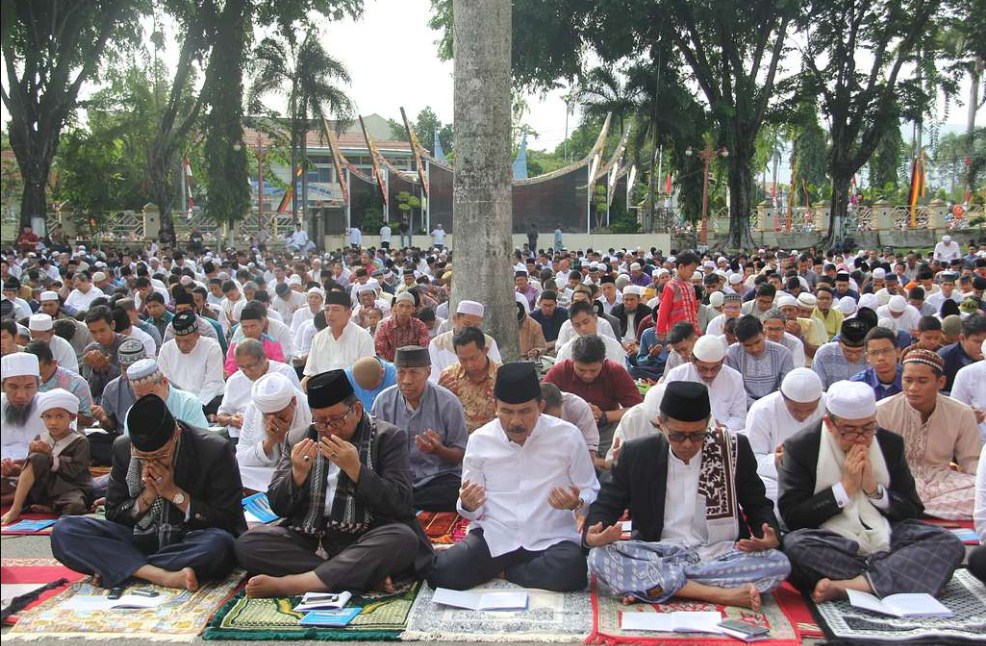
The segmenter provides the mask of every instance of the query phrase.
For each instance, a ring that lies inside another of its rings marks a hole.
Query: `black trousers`
[[[502,572],[507,580],[521,586],[560,592],[570,592],[583,590],[587,583],[587,560],[582,548],[575,543],[567,541],[559,542],[542,551],[531,551],[520,549],[492,558],[481,528],[470,532],[464,541],[436,554],[432,571],[427,580],[433,588],[443,587],[455,590],[466,590],[491,580]]]
[[[372,589],[387,577],[411,570],[418,552],[419,536],[408,526],[402,523],[391,523],[369,530],[340,551],[327,540],[323,546],[330,556],[327,560],[316,554],[320,542],[318,538],[295,531],[286,527],[272,526],[257,527],[241,535],[235,543],[236,556],[240,564],[252,574],[264,574],[277,577],[313,572],[330,591],[363,591]]]
[[[54,527],[51,536],[52,554],[64,565],[75,571],[100,576],[104,587],[111,588],[122,584],[144,565],[153,565],[172,572],[188,567],[193,567],[199,582],[220,579],[230,573],[236,564],[233,548],[234,540],[233,535],[222,529],[212,528],[188,532],[183,540],[150,554],[145,554],[136,547],[133,541],[133,529],[115,522],[83,516],[67,516],[61,518]]]
[[[437,477],[420,486],[415,486],[413,490],[413,502],[415,509],[420,510],[438,512],[456,511],[457,502],[461,485],[461,478],[458,474],[448,473]]]

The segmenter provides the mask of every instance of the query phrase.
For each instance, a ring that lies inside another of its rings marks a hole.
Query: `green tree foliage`
[[[896,192],[899,186],[903,144],[903,140],[899,126],[887,128],[880,138],[875,151],[869,162],[871,186],[882,191],[881,196],[885,198]]]
[[[896,126],[901,112],[918,119],[924,112],[930,99],[919,80],[902,77],[902,69],[922,45],[929,47],[927,35],[933,31],[933,19],[942,7],[942,0],[818,0],[807,3],[800,15],[800,26],[805,39],[803,54],[804,71],[800,77],[800,91],[803,97],[818,97],[822,111],[829,125],[832,146],[829,158],[829,173],[832,184],[832,205],[830,215],[829,240],[840,234],[839,226],[847,216],[851,178],[872,156],[884,132]]]
[[[47,214],[47,186],[52,163],[57,152],[61,132],[76,110],[80,88],[95,78],[105,50],[111,41],[124,45],[137,34],[135,23],[142,5],[128,0],[93,0],[86,2],[66,2],[62,0],[3,0],[0,4],[0,46],[6,65],[0,97],[10,116],[8,133],[23,179],[20,216],[22,225],[29,225],[32,217]]]

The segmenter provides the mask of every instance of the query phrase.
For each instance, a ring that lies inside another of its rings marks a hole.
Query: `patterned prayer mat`
[[[770,594],[763,595],[763,609],[759,612],[728,606],[720,606],[697,602],[676,601],[658,605],[640,603],[624,607],[620,598],[598,590],[593,580],[592,593],[593,617],[593,629],[587,643],[611,645],[625,643],[649,645],[723,646],[740,643],[735,639],[726,635],[716,635],[705,633],[671,633],[636,631],[622,631],[621,626],[621,614],[627,612],[720,611],[724,619],[734,619],[770,628],[770,638],[755,642],[771,646],[795,646],[801,643],[799,631]]]
[[[432,603],[433,590],[424,583],[412,610],[408,629],[401,638],[406,641],[491,642],[555,642],[582,643],[591,630],[592,612],[589,592],[568,593],[564,594],[528,588],[528,609],[523,611],[505,611],[485,612],[460,609]],[[476,589],[502,589],[520,590],[519,586],[497,579]]]
[[[39,605],[47,599],[57,595],[66,590],[71,584],[83,579],[85,575],[73,571],[63,566],[56,559],[28,558],[7,558],[0,560],[0,582],[5,587],[3,596],[6,603],[9,590],[12,596],[17,596],[26,591],[7,588],[7,586],[38,586],[66,579],[66,583],[56,588],[45,591],[25,608],[25,612]],[[20,616],[15,614],[7,618],[4,624],[16,624]]]
[[[420,511],[416,516],[430,542],[434,545],[442,545],[447,546],[461,541],[465,536],[470,522],[466,519],[461,517],[455,512],[436,512]]]
[[[298,622],[305,614],[292,610],[300,601],[300,597],[267,599],[247,598],[243,590],[226,603],[214,616],[203,634],[203,639],[210,640],[230,639],[235,640],[318,640],[337,641],[358,640],[397,641],[408,625],[408,617],[420,584],[416,582],[401,586],[395,594],[369,593],[354,596],[346,607],[362,607],[362,612],[347,626],[338,628],[298,626]]]
[[[967,640],[981,643],[986,630],[986,586],[964,569],[957,571],[938,600],[953,612],[953,616],[948,618],[917,618],[907,619],[881,615],[853,607],[847,600],[830,601],[818,605],[817,609],[822,621],[822,627],[828,637],[855,643],[866,641],[944,643],[953,643]]]
[[[797,628],[802,638],[808,638],[819,639],[824,637],[824,633],[818,625],[812,613],[812,604],[806,597],[789,582],[785,581],[781,586],[774,591],[774,599],[787,617]]]
[[[4,638],[38,639],[51,637],[63,639],[105,639],[122,638],[182,642],[193,641],[207,624],[210,617],[235,591],[246,574],[238,569],[223,581],[206,585],[195,592],[182,591],[141,583],[139,588],[156,590],[166,601],[152,609],[108,610],[73,610],[62,605],[76,595],[108,596],[109,590],[92,585],[90,578],[74,584],[63,592],[21,615],[20,620]]]

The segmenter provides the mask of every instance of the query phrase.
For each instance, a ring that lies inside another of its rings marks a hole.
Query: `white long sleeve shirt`
[[[777,493],[777,473],[775,459],[775,451],[778,446],[801,429],[816,423],[822,418],[825,412],[825,396],[824,392],[815,411],[804,422],[798,422],[789,412],[780,391],[776,391],[758,400],[750,407],[746,422],[746,433],[758,464],[758,472],[767,490],[767,497],[776,501]]]
[[[471,528],[482,528],[491,556],[495,557],[521,548],[532,551],[542,551],[559,542],[570,541],[579,544],[581,540],[574,515],[571,511],[554,509],[547,501],[552,488],[576,486],[584,503],[583,510],[595,500],[599,490],[599,485],[581,433],[575,426],[560,419],[541,414],[534,430],[522,445],[510,441],[496,418],[470,434],[464,458],[462,480],[477,483],[485,488],[486,502],[472,512],[464,510],[459,501],[458,512],[471,521]]]
[[[305,376],[311,376],[335,369],[344,369],[353,365],[358,359],[375,355],[373,339],[367,331],[350,321],[347,325],[339,339],[335,338],[330,327],[317,333],[313,338],[311,348],[304,371]]]
[[[178,388],[196,396],[204,406],[216,397],[223,394],[226,386],[223,369],[224,359],[222,351],[217,341],[207,337],[200,337],[191,352],[183,354],[173,339],[163,344],[158,357],[158,363],[163,375],[168,378],[169,382]]]
[[[952,398],[980,410],[986,410],[986,361],[981,360],[961,368],[957,371],[950,394]],[[982,438],[986,443],[986,420],[978,424]]]
[[[709,390],[709,395],[713,416],[718,422],[724,425],[730,430],[736,432],[742,431],[746,424],[747,418],[747,398],[742,375],[736,370],[727,365],[722,366],[718,375],[710,384],[701,379],[693,364],[689,362],[678,366],[670,370],[665,377],[665,383],[680,381],[699,383],[704,384]]]
[[[265,492],[281,457],[282,445],[275,445],[270,456],[266,454],[263,445],[266,438],[266,433],[263,415],[251,401],[245,410],[239,440],[237,444],[236,457],[244,488]],[[288,431],[289,436],[301,432],[311,424],[312,419],[306,396],[301,390],[296,388],[296,405],[294,417]]]

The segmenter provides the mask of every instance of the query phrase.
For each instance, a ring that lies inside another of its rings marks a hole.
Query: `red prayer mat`
[[[51,533],[53,527],[49,527],[36,531],[25,531],[9,530],[6,525],[0,529],[0,534],[5,535],[47,535]],[[23,512],[17,522],[28,520],[44,520],[57,519],[59,515],[52,513]],[[10,507],[6,506],[0,508],[0,515],[6,514]]]
[[[74,571],[62,565],[55,559],[7,558],[0,560],[0,581],[4,584],[45,584],[64,578],[68,582],[62,586],[43,592],[38,598],[28,605],[26,609],[31,609],[46,600],[66,590],[70,585],[83,579],[86,575]],[[9,625],[15,624],[19,617],[15,615],[8,618],[5,623]]]
[[[600,593],[594,578],[592,586],[593,628],[585,643],[612,646],[618,644],[634,644],[646,646],[724,646],[742,643],[724,634],[690,633],[672,633],[641,631],[622,631],[621,626],[621,614],[629,612],[719,611],[724,619],[734,619],[769,628],[771,632],[769,637],[755,643],[771,646],[795,646],[801,644],[801,636],[796,617],[789,615],[789,610],[771,595],[763,595],[763,609],[759,612],[728,606],[720,606],[699,602],[677,601],[661,604],[638,603],[631,606],[624,606],[620,599],[604,591]]]
[[[798,629],[803,638],[824,638],[824,633],[817,624],[807,600],[789,581],[785,581],[773,594],[778,605],[787,617]]]
[[[426,535],[433,545],[449,545],[460,542],[465,537],[469,522],[454,512],[437,512],[419,511],[417,517]]]

